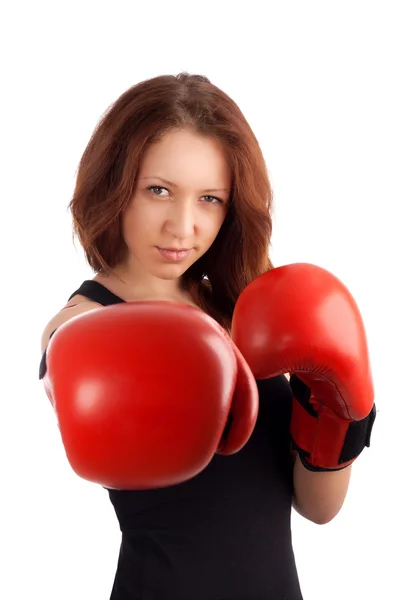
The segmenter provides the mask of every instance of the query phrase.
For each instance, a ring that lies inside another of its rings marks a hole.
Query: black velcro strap
[[[313,417],[318,418],[318,413],[310,402],[311,390],[299,377],[294,374],[290,378],[290,384],[292,392],[296,399],[303,408]]]
[[[371,434],[373,425],[376,417],[376,407],[375,403],[370,413],[363,419],[359,421],[352,421],[349,426],[339,461],[339,464],[344,463],[356,458],[362,451],[364,447],[370,447]]]

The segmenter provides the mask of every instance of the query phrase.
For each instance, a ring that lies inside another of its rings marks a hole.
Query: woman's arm
[[[309,470],[304,467],[298,454],[294,452],[294,487],[293,506],[298,513],[305,518],[317,524],[325,524],[332,520],[339,512],[343,504],[346,497],[349,485],[351,473],[351,465],[341,470],[335,471],[314,472]]]

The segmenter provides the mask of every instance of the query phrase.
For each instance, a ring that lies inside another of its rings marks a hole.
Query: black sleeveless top
[[[205,470],[187,482],[163,489],[138,491],[107,490],[117,516],[122,534],[118,563],[110,600],[302,600],[292,546],[291,531],[291,508],[293,488],[293,469],[290,451],[291,388],[284,375],[257,382],[260,400],[259,416],[253,434],[244,448],[236,454],[227,457],[216,455]],[[70,297],[78,293],[103,305],[125,302],[96,281],[87,279]]]

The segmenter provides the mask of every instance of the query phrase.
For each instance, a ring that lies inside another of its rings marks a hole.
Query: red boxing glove
[[[232,338],[242,353],[256,378],[264,379],[288,372],[292,374],[291,381],[293,396],[291,427],[292,439],[305,467],[311,470],[335,470],[349,466],[370,442],[371,431],[376,415],[373,385],[366,336],[361,316],[355,301],[348,290],[340,280],[326,270],[311,264],[297,263],[276,268],[261,275],[251,282],[241,294],[235,308],[232,325]]]
[[[258,389],[251,371],[225,331],[211,318],[198,309],[181,304],[161,301],[127,303],[109,306],[74,317],[59,328],[51,338],[43,362],[45,366],[41,373],[47,393],[57,414],[62,439],[71,468],[81,477],[109,488],[122,489],[149,489],[173,485],[192,478],[208,465],[215,453],[232,454],[243,447],[252,433],[258,415]]]

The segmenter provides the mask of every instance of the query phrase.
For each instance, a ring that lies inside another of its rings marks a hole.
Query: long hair
[[[149,144],[156,142],[168,131],[188,126],[197,132],[217,139],[224,147],[232,175],[232,188],[227,215],[214,242],[207,252],[182,275],[183,288],[188,290],[195,302],[229,331],[234,307],[242,290],[258,275],[273,268],[269,255],[269,250],[272,231],[272,214],[273,196],[266,166],[259,144],[247,121],[234,101],[204,76],[181,73],[177,76],[165,75],[140,82],[127,90],[110,106],[100,119],[79,162],[75,190],[69,205],[73,221],[73,237],[77,236],[84,251],[87,262],[95,272],[109,273],[123,258],[127,249],[122,237],[121,218],[133,195],[142,158]]]

